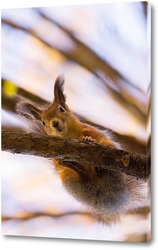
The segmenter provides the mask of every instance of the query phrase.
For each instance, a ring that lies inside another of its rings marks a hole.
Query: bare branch
[[[67,216],[78,215],[90,217],[90,214],[86,212],[76,211],[72,211],[68,212],[56,213],[40,212],[25,212],[25,213],[21,215],[20,213],[20,215],[12,216],[2,216],[2,220],[3,222],[13,220],[17,220],[21,221],[22,220],[26,220],[24,221],[29,220],[34,218],[43,217],[49,217],[53,219],[60,218]]]
[[[108,170],[121,171],[129,175],[135,176],[138,178],[145,178],[149,177],[150,173],[150,155],[147,156],[122,150],[117,149],[112,147],[104,146],[100,145],[96,143],[85,142],[73,139],[63,139],[55,137],[50,137],[50,136],[31,133],[15,132],[5,131],[5,129],[2,133],[2,150],[12,152],[12,153],[33,155],[48,158],[57,158],[64,162],[74,162],[82,164],[87,163],[92,165],[92,167],[98,166],[98,165]]]
[[[16,86],[16,93],[12,96],[8,96],[6,91],[5,90],[5,83],[6,85],[8,81],[11,82],[9,79],[3,79],[1,80],[2,92],[2,107],[10,111],[15,112],[15,107],[17,103],[18,99],[19,101],[19,96],[25,98],[26,98],[34,102],[41,104],[48,104],[48,102],[40,97],[22,88],[17,86],[18,85],[12,82],[13,83],[11,84]]]
[[[24,27],[15,23],[15,22],[2,18],[2,24],[5,24],[22,31],[34,37],[44,44],[47,48],[56,50],[69,60],[71,60],[86,68],[87,69],[102,81],[104,85],[114,99],[116,100],[132,114],[139,119],[141,123],[145,124],[146,114],[146,106],[129,93],[127,89],[124,88],[120,85],[119,80],[123,80],[123,81],[127,82],[121,74],[111,67],[104,61],[92,50],[83,43],[76,38],[70,33],[69,36],[76,45],[74,49],[70,51],[68,51],[63,48],[61,48],[52,42],[51,43],[41,37],[36,30],[29,28]],[[119,86],[120,91],[116,91],[115,88],[111,88],[107,82],[105,77],[109,78],[113,82]],[[68,35],[68,31],[65,28],[58,25],[58,27]],[[101,77],[97,71],[104,73],[104,77]],[[56,25],[58,23],[53,23]]]

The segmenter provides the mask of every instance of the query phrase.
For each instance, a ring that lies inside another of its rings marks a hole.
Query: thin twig
[[[23,214],[12,216],[4,216],[3,214],[2,218],[2,222],[13,220],[20,220],[18,221],[24,220],[28,220],[33,219],[39,217],[49,217],[53,219],[60,218],[67,216],[79,215],[82,216],[87,216],[91,217],[90,216],[88,212],[74,211],[70,211],[68,212],[55,213],[43,212],[34,212],[36,213],[31,212],[27,212]]]

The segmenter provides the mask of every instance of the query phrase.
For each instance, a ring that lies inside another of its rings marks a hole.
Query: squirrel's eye
[[[103,173],[103,169],[100,167],[95,167],[95,171],[96,175],[101,176]]]
[[[65,112],[65,110],[61,105],[59,108],[60,112],[63,112],[61,113]]]
[[[45,126],[45,123],[46,122],[42,121],[43,126]]]
[[[107,175],[111,175],[110,171],[107,169],[105,169],[101,167],[95,167],[95,171],[96,175],[101,177],[102,176]]]

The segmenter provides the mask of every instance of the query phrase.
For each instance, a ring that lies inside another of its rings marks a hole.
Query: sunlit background
[[[87,120],[113,130],[120,135],[121,139],[128,145],[128,149],[141,153],[146,153],[146,144],[150,135],[150,52],[151,47],[150,34],[150,6],[145,2],[109,4],[39,8],[2,10],[2,126],[12,129],[28,129],[27,121],[17,116],[15,112],[16,94],[21,94],[36,101],[37,96],[49,102],[53,99],[53,85],[56,78],[59,74],[64,74],[66,80],[65,85],[65,91],[69,107]],[[97,222],[88,215],[85,207],[69,195],[64,189],[50,162],[42,158],[11,154],[2,152],[2,226],[3,234],[9,235],[38,236],[62,238],[129,241],[144,241],[150,237],[150,213],[140,213],[124,216],[118,224],[108,227]]]

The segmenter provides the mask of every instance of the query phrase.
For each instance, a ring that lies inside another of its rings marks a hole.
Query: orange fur
[[[112,171],[102,168],[102,166],[95,166],[88,164],[81,165],[83,164],[72,162],[62,162],[61,160],[53,159],[54,164],[56,169],[59,174],[65,188],[77,199],[88,206],[96,218],[107,224],[117,221],[121,215],[133,209],[144,206],[149,199],[148,195],[149,183],[144,180],[138,180],[134,177],[128,176],[118,171]],[[56,80],[54,87],[54,101],[47,107],[42,108],[32,103],[28,103],[22,102],[17,105],[18,112],[29,119],[34,121],[38,120],[38,125],[43,123],[43,129],[45,133],[51,136],[56,136],[62,138],[70,138],[95,142],[101,144],[115,147],[119,146],[110,135],[93,127],[81,122],[69,109],[66,103],[66,98],[63,92],[64,79],[60,75]]]

